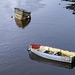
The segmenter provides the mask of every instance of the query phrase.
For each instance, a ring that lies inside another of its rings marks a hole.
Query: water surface
[[[66,6],[72,6],[73,3],[74,5],[74,0],[73,2],[68,0],[67,1],[55,0],[4,0],[6,1],[2,0],[0,2],[0,75],[42,75],[40,74],[47,75],[67,75],[74,75],[75,73],[75,67],[74,67],[71,69],[66,68],[58,65],[44,63],[43,61],[41,62],[36,61],[31,59],[27,50],[29,44],[38,44],[50,46],[67,50],[71,51],[75,51],[75,15],[72,13],[75,11],[74,9],[75,7],[73,6],[72,8]],[[15,19],[16,18],[11,18],[11,16],[14,16],[14,9],[15,7],[25,9],[29,11],[31,11],[31,19],[27,25],[23,27],[20,26]]]

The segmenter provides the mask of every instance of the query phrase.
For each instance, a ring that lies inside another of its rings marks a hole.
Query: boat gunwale
[[[15,9],[15,13],[17,13],[18,14],[17,12],[22,11],[20,12],[31,14],[31,12],[29,12],[29,11],[17,8],[13,8]],[[18,11],[16,12],[16,10],[20,10]],[[19,15],[23,15],[21,14],[19,14]]]
[[[72,51],[62,49],[49,46],[39,45],[41,46],[52,48],[59,49],[65,51],[74,52]],[[32,45],[37,45],[39,44],[31,44],[29,47],[31,48]],[[34,47],[33,49],[35,49]]]

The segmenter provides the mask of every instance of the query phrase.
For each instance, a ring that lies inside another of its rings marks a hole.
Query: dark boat
[[[16,24],[20,27],[23,28],[24,28],[30,23],[31,19],[31,16],[30,18],[22,20],[20,20],[16,18],[15,19]]]
[[[20,19],[18,20],[22,20],[30,18],[31,14],[32,13],[25,10],[17,8],[15,8],[15,18]]]

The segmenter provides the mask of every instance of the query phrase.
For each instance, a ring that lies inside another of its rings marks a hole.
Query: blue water
[[[75,75],[75,67],[74,67],[71,69],[54,65],[36,61],[31,59],[27,50],[29,44],[37,44],[50,46],[67,50],[71,51],[75,51],[75,15],[71,13],[75,12],[74,11],[70,9],[66,9],[66,6],[70,6],[67,4],[74,4],[74,2],[67,1],[55,0],[1,0],[0,3],[0,75],[39,75],[43,74],[44,75]],[[15,7],[25,9],[29,11],[31,11],[31,18],[30,23],[23,28],[18,26],[15,20],[14,15],[14,9]],[[10,17],[13,16],[13,18]]]

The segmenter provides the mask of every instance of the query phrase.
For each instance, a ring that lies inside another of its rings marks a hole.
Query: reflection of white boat
[[[39,45],[33,44],[31,45],[30,46],[29,50],[30,50],[37,55],[42,57],[48,59],[59,61],[64,62],[71,63],[75,61],[75,52],[73,52],[65,50],[55,48],[46,46]]]
[[[22,20],[30,18],[30,16],[31,12],[28,12],[22,9],[16,8],[15,9],[15,18],[20,19],[18,20]]]
[[[60,67],[71,69],[75,67],[75,64],[73,62],[72,64],[60,62],[51,60],[45,59],[39,56],[38,56],[32,52],[29,52],[29,55],[30,59],[41,63],[48,64]]]

